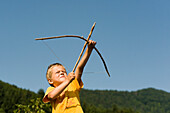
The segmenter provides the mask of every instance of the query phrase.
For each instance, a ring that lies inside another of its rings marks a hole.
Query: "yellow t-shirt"
[[[83,84],[82,82],[78,83],[77,79],[74,80],[67,86],[63,92],[65,93],[61,93],[55,100],[50,101],[47,96],[49,92],[50,92],[55,88],[53,87],[48,87],[44,97],[43,100],[44,103],[51,102],[52,108],[52,113],[83,113],[83,111],[80,104],[80,96],[79,98],[80,89],[83,88]]]

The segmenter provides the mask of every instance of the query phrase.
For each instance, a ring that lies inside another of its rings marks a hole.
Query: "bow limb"
[[[110,73],[109,72],[106,64],[104,60],[104,59],[101,54],[95,46],[94,48],[100,57],[104,65],[106,71],[109,77],[110,77]]]
[[[63,38],[69,37],[78,38],[83,40],[87,42],[88,44],[88,40],[87,40],[83,37],[76,35],[64,35],[62,36],[51,37],[43,38],[37,38],[34,40],[45,40],[50,39]],[[101,59],[104,65],[106,71],[109,77],[110,77],[110,75],[106,64],[104,60],[104,59],[101,54],[95,46],[94,48],[96,52],[97,52]]]
[[[88,44],[88,42],[91,36],[93,31],[96,24],[97,23],[94,23],[91,29],[90,34],[89,34],[87,39],[85,40],[87,40],[84,45],[82,50],[76,63],[72,71],[73,73],[75,71],[78,64],[82,56],[87,44]]]
[[[45,40],[49,39],[62,38],[71,37],[75,38],[79,38],[85,41],[87,41],[85,38],[77,35],[63,35],[61,36],[50,37],[42,38],[37,38],[34,40]]]

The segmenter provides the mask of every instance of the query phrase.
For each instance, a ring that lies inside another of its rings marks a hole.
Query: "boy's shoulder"
[[[43,98],[43,102],[46,103],[48,103],[50,101],[47,96],[49,92],[50,92],[56,87],[49,86],[51,87],[48,87]]]
[[[69,88],[73,88],[80,89],[84,87],[82,86],[84,86],[82,81],[81,80],[80,84],[76,78],[70,83]]]
[[[55,90],[55,87],[49,86],[46,91],[47,92],[49,92],[53,90],[54,88]]]

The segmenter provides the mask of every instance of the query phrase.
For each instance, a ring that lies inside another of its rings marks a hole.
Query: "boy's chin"
[[[59,81],[64,82],[66,78],[64,77],[63,77],[59,79],[61,80]]]

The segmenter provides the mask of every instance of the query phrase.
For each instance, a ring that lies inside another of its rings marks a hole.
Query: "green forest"
[[[82,89],[80,94],[81,102],[82,107],[85,113],[170,113],[170,93],[160,90],[152,88],[146,88],[148,89],[143,89],[136,91],[128,92],[128,91],[106,90],[92,90]],[[21,113],[25,112],[30,113],[51,113],[51,105],[49,104],[45,104],[42,102],[42,98],[44,94],[44,90],[42,89],[41,89],[36,93],[29,90],[19,88],[15,85],[11,85],[0,80],[0,113]]]

